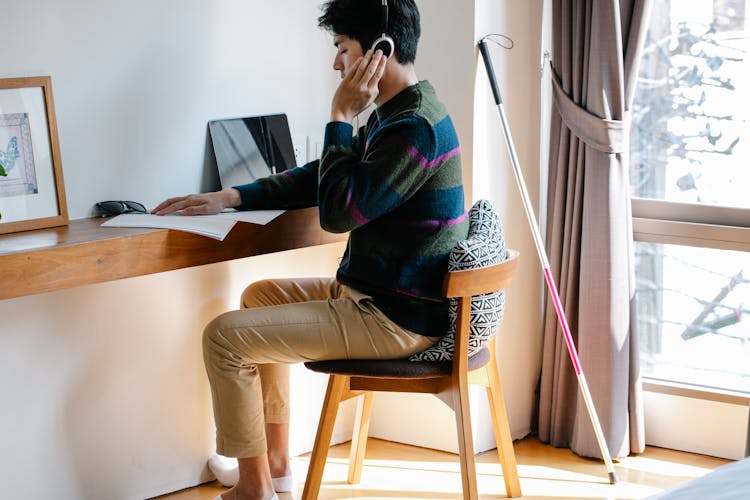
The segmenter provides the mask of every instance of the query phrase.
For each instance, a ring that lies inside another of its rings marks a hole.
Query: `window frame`
[[[750,209],[665,201],[631,197],[631,203],[634,240],[642,242],[683,245],[750,252]]]
[[[665,201],[641,198],[631,196],[631,203],[634,241],[661,244],[669,244],[750,252],[750,209]],[[750,405],[750,393],[666,380],[644,376],[644,390],[672,395],[712,401],[727,402],[728,397],[733,404]]]

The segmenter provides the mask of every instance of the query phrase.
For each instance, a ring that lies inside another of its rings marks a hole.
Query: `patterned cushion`
[[[469,227],[467,239],[457,242],[449,256],[448,271],[472,269],[484,267],[501,262],[507,258],[502,228],[498,217],[488,200],[478,200],[469,212]],[[505,294],[503,290],[472,297],[470,316],[469,357],[481,350],[496,332],[503,315]],[[453,359],[455,324],[457,313],[457,299],[449,299],[449,331],[436,344],[410,357],[409,361],[445,361]]]

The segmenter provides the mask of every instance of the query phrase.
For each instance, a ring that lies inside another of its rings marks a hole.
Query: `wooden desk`
[[[10,234],[0,236],[0,300],[161,272],[298,248],[336,242],[345,240],[347,235],[327,233],[320,228],[317,207],[288,211],[264,226],[238,222],[223,242],[186,232],[160,229],[118,228],[101,228],[102,219],[96,218],[71,221],[68,226]]]

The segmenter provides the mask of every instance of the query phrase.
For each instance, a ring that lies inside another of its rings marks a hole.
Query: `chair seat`
[[[304,363],[305,367],[313,371],[322,373],[364,377],[391,378],[401,378],[414,379],[439,377],[451,374],[452,361],[410,361],[406,359],[383,360],[363,359],[352,359],[350,360],[333,360],[308,362]],[[469,371],[481,368],[487,364],[490,358],[489,350],[485,347],[468,359]]]

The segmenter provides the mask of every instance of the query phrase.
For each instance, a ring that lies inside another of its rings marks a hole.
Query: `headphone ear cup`
[[[383,54],[386,58],[390,57],[393,53],[395,49],[395,45],[393,39],[384,33],[379,36],[373,43],[371,47],[372,51],[374,52],[379,49],[383,52]]]

